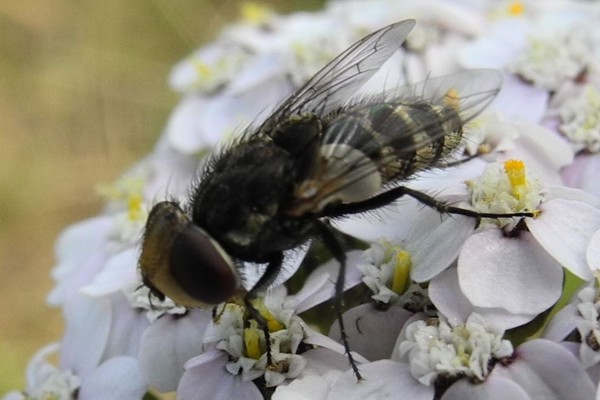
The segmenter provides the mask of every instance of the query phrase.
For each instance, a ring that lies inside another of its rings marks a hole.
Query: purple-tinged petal
[[[579,188],[593,195],[600,197],[600,186],[598,183],[598,177],[600,173],[600,154],[581,154],[577,156],[572,164],[561,171],[562,177],[565,184],[571,187]]]
[[[504,77],[502,89],[499,94],[490,107],[490,110],[496,110],[502,112],[505,118],[514,122],[529,122],[534,124],[539,123],[546,111],[549,97],[548,91],[525,83],[520,78],[505,73]]]

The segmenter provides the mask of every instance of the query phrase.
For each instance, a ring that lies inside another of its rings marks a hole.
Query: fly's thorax
[[[293,156],[270,141],[258,140],[239,144],[215,162],[211,173],[200,184],[193,198],[193,221],[208,231],[234,257],[250,261],[260,262],[274,252],[285,250],[295,246],[298,242],[287,237],[282,219],[282,209],[290,201],[296,177],[296,164]]]

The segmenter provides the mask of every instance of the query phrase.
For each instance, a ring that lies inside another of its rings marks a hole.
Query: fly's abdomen
[[[369,159],[358,162],[353,168],[374,169],[370,162],[376,166],[383,184],[395,179],[400,180],[407,178],[417,172],[439,165],[460,144],[463,123],[457,109],[451,105],[436,105],[422,101],[396,103],[379,103],[340,116],[333,121],[327,130],[324,141],[325,147],[337,147],[344,145],[358,151]]]
[[[442,165],[442,161],[460,144],[463,122],[454,104],[436,105],[423,101],[405,102],[376,103],[348,112],[342,112],[327,124],[320,151],[320,156],[311,176],[296,187],[294,195],[295,202],[287,212],[292,215],[302,215],[308,212],[320,211],[329,204],[337,202],[351,203],[366,200],[380,191],[386,183],[395,180],[403,180],[420,171]]]

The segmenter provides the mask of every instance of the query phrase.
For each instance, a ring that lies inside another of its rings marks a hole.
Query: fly
[[[250,301],[273,283],[281,272],[286,252],[314,238],[321,240],[340,264],[336,287],[335,308],[346,353],[358,379],[360,374],[350,352],[341,315],[341,303],[346,263],[344,252],[327,221],[384,207],[403,196],[408,195],[441,212],[461,214],[475,218],[524,217],[532,213],[489,214],[448,206],[429,195],[404,187],[401,183],[418,172],[446,165],[449,157],[460,145],[464,125],[478,114],[494,99],[502,84],[501,74],[493,70],[472,70],[384,91],[376,95],[353,96],[399,48],[415,24],[415,20],[406,20],[385,27],[356,42],[313,76],[308,82],[279,106],[260,126],[248,128],[235,143],[210,158],[185,207],[173,201],[160,202],[153,207],[147,221],[140,260],[140,267],[144,282],[159,297],[168,296],[178,304],[192,307],[218,304],[237,296],[244,298],[247,309],[264,328],[267,324]],[[249,262],[267,264],[263,274],[247,293],[242,286],[245,265]]]

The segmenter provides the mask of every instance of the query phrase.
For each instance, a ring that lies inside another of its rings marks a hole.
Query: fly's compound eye
[[[219,244],[200,228],[193,224],[177,203],[167,201],[156,204],[150,213],[146,226],[140,259],[140,268],[144,281],[148,283],[154,291],[167,296],[180,305],[198,307],[220,303],[233,297],[239,286],[239,278],[232,261]]]

